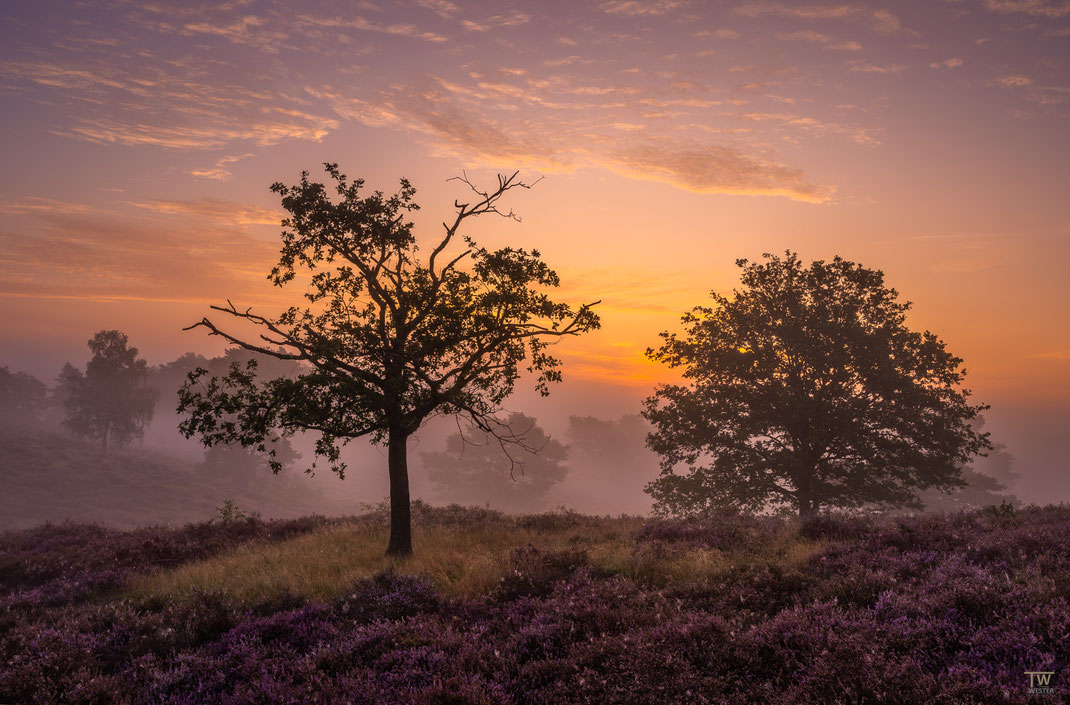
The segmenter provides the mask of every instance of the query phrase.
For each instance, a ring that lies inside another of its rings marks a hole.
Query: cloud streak
[[[638,17],[663,15],[684,7],[688,4],[682,0],[613,0],[600,3],[599,7],[605,13],[631,17]]]
[[[162,214],[190,216],[216,221],[223,224],[235,224],[240,226],[259,225],[278,225],[283,217],[282,211],[269,209],[210,198],[203,198],[191,201],[182,201],[159,199],[128,203],[132,206]]]
[[[562,82],[546,82],[543,96],[509,84],[479,81],[472,88],[439,80],[445,91],[404,92],[380,97],[378,104],[344,97],[326,90],[317,93],[332,99],[340,115],[378,126],[386,125],[423,134],[439,153],[452,154],[473,165],[530,167],[563,172],[584,166],[599,166],[633,178],[667,183],[697,193],[781,196],[808,202],[828,201],[834,189],[809,182],[802,171],[753,155],[743,148],[650,133],[645,122],[626,119],[612,119],[606,111],[575,101],[587,99],[635,101],[636,110],[660,106],[703,111],[719,102],[684,99],[660,101],[640,95],[628,86],[588,86]],[[493,103],[503,100],[522,102],[547,111],[543,113],[528,111],[524,119],[516,119],[511,110],[494,111]],[[804,127],[807,132],[822,124],[814,120]]]
[[[983,0],[983,5],[986,9],[1004,14],[1012,14],[1021,13],[1029,15],[1054,19],[1070,16],[1070,3],[1063,0]]]
[[[777,2],[748,2],[737,9],[737,14],[748,17],[774,16],[808,20],[841,20],[855,22],[869,27],[872,31],[883,34],[911,33],[902,24],[896,15],[887,10],[848,4],[822,4],[802,5]]]
[[[38,212],[37,222],[15,227],[8,223],[0,232],[0,291],[2,295],[172,301],[221,300],[229,296],[251,299],[273,295],[261,281],[275,257],[275,245],[254,239],[240,230],[223,227],[182,228],[159,223],[138,225],[125,218],[103,213]]]
[[[802,170],[762,160],[735,148],[710,145],[692,147],[660,143],[636,145],[616,154],[614,160],[607,163],[611,168],[634,177],[659,181],[700,193],[717,193],[743,195],[786,196],[795,200],[817,203],[825,202],[833,196],[834,188],[810,183]]]
[[[885,93],[919,75],[918,68],[955,69],[961,76],[983,69],[971,54],[949,47],[941,60],[893,47],[913,33],[890,8],[852,3],[749,1],[725,7],[675,0],[606,0],[563,10],[560,18],[500,5],[423,0],[400,4],[314,0],[295,14],[280,0],[194,5],[128,0],[74,45],[58,44],[49,51],[10,53],[0,62],[0,78],[8,90],[50,109],[50,133],[101,145],[198,153],[179,168],[193,183],[228,183],[236,163],[290,143],[319,144],[338,132],[358,131],[362,140],[382,129],[408,135],[430,154],[452,158],[466,165],[534,167],[562,171],[593,166],[702,193],[765,194],[812,202],[828,201],[836,186],[809,175],[817,161],[804,147],[819,139],[873,148],[881,143],[880,111],[866,109],[867,101],[887,100]],[[984,6],[992,13],[1058,17],[1063,4],[1033,0],[989,0]],[[986,86],[1027,87],[1005,64],[980,78]],[[1024,101],[1056,107],[1063,95],[1031,87]],[[863,31],[882,36],[850,38]]]

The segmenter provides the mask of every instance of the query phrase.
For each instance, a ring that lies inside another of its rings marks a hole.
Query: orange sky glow
[[[265,280],[277,251],[280,204],[267,187],[332,161],[373,189],[393,190],[403,175],[417,187],[417,232],[435,238],[463,186],[447,180],[465,170],[476,184],[517,168],[536,187],[507,194],[522,222],[485,218],[470,230],[481,244],[537,248],[562,277],[562,297],[577,303],[601,299],[602,331],[559,346],[566,377],[546,402],[523,393],[516,404],[562,413],[633,414],[654,384],[670,377],[642,355],[686,310],[737,284],[736,259],[792,249],[808,260],[841,256],[884,271],[888,282],[914,303],[911,324],[933,330],[967,363],[969,388],[992,407],[988,428],[1018,456],[1027,497],[1070,498],[1064,470],[1070,417],[1070,4],[1059,0],[931,0],[893,3],[643,0],[544,2],[245,0],[204,4],[163,0],[41,1],[1,7],[0,80],[3,164],[0,170],[0,363],[51,381],[64,361],[85,362],[85,340],[102,328],[120,328],[153,364],[187,351],[218,352],[219,343],[183,328],[226,299],[269,313],[289,304],[298,292],[274,288]]]

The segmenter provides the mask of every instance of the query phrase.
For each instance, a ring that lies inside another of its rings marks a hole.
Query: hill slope
[[[273,476],[266,468],[258,474],[202,471],[197,465],[173,456],[135,448],[104,453],[97,446],[56,434],[0,432],[0,485],[0,528],[28,527],[45,521],[97,522],[124,528],[154,524],[178,524],[212,518],[226,498],[245,511],[257,511],[269,517],[294,517],[312,513],[340,513],[344,508],[325,498],[300,477]]]

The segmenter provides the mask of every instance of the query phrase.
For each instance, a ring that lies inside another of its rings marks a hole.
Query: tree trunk
[[[801,494],[797,496],[798,510],[799,518],[806,519],[814,516],[817,512],[817,503],[812,500],[809,496]]]
[[[410,499],[407,465],[407,441],[408,435],[401,431],[391,430],[388,441],[388,466],[389,470],[391,515],[389,544],[386,553],[390,556],[407,556],[412,554]]]

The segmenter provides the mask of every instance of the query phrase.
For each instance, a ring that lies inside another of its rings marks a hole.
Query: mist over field
[[[184,438],[178,430],[177,391],[194,365],[207,365],[218,371],[232,359],[246,357],[236,351],[225,359],[184,358],[150,368],[148,385],[161,390],[153,417],[138,442],[105,452],[92,440],[75,438],[61,423],[65,413],[52,388],[42,399],[44,405],[30,413],[18,406],[17,391],[7,386],[0,400],[0,450],[4,458],[5,493],[0,502],[0,523],[5,528],[27,527],[46,521],[91,521],[122,528],[161,523],[177,524],[214,518],[226,499],[243,510],[281,519],[315,513],[336,516],[359,513],[365,505],[380,503],[388,496],[384,449],[358,440],[343,451],[347,469],[343,480],[323,466],[310,475],[304,472],[314,459],[311,439],[298,435],[291,439],[294,453],[278,476],[272,473],[264,454],[238,448],[207,451],[198,440]],[[658,475],[658,457],[644,445],[649,424],[639,417],[634,411],[616,417],[568,416],[524,417],[522,431],[547,429],[536,453],[527,453],[514,468],[500,448],[450,417],[438,419],[424,427],[412,443],[411,477],[413,497],[432,504],[460,503],[507,511],[541,511],[564,507],[589,514],[648,514],[651,502],[643,487]],[[482,453],[489,477],[499,477],[498,485],[487,491],[479,486],[453,487],[446,480],[437,484],[429,477],[429,464],[448,450],[453,436],[456,464],[463,465]],[[541,446],[548,440],[561,445],[554,464],[561,467],[552,481],[532,493],[529,484],[546,470],[537,461],[549,451]],[[265,374],[290,369],[263,361]],[[459,428],[465,432],[464,447],[457,445]]]
[[[280,474],[272,474],[265,454],[237,447],[208,449],[178,432],[177,391],[192,368],[204,365],[218,373],[234,360],[252,356],[236,349],[214,360],[189,354],[149,368],[148,385],[160,391],[153,415],[140,440],[105,453],[95,441],[77,438],[61,425],[65,412],[54,388],[40,394],[41,405],[29,411],[21,405],[17,384],[6,384],[0,412],[6,491],[0,501],[0,523],[6,528],[28,527],[47,521],[89,521],[122,528],[213,519],[227,499],[243,511],[259,513],[266,518],[291,518],[311,514],[343,517],[388,499],[389,487],[383,468],[387,457],[384,448],[359,440],[346,447],[342,456],[347,465],[343,480],[323,466],[310,475],[304,471],[315,461],[311,439],[300,434],[289,439],[293,450]],[[653,500],[643,489],[659,475],[658,456],[645,445],[652,425],[640,416],[638,399],[632,409],[614,403],[587,405],[621,412],[616,416],[565,414],[560,401],[527,399],[543,416],[521,415],[516,427],[533,439],[533,452],[514,453],[517,464],[496,442],[453,418],[438,418],[421,429],[411,443],[410,475],[413,498],[435,505],[454,503],[510,512],[531,512],[567,509],[595,515],[649,515]],[[1005,488],[989,494],[956,496],[933,492],[926,495],[932,509],[979,506],[1005,498],[1029,502],[1029,479],[1011,448],[1003,444],[995,451],[970,463],[973,469],[1000,482]],[[260,358],[262,374],[292,374],[296,366]],[[462,482],[462,474],[478,464],[481,472],[470,483]],[[19,375],[5,372],[5,382]],[[1033,501],[1058,499],[1037,496]]]

